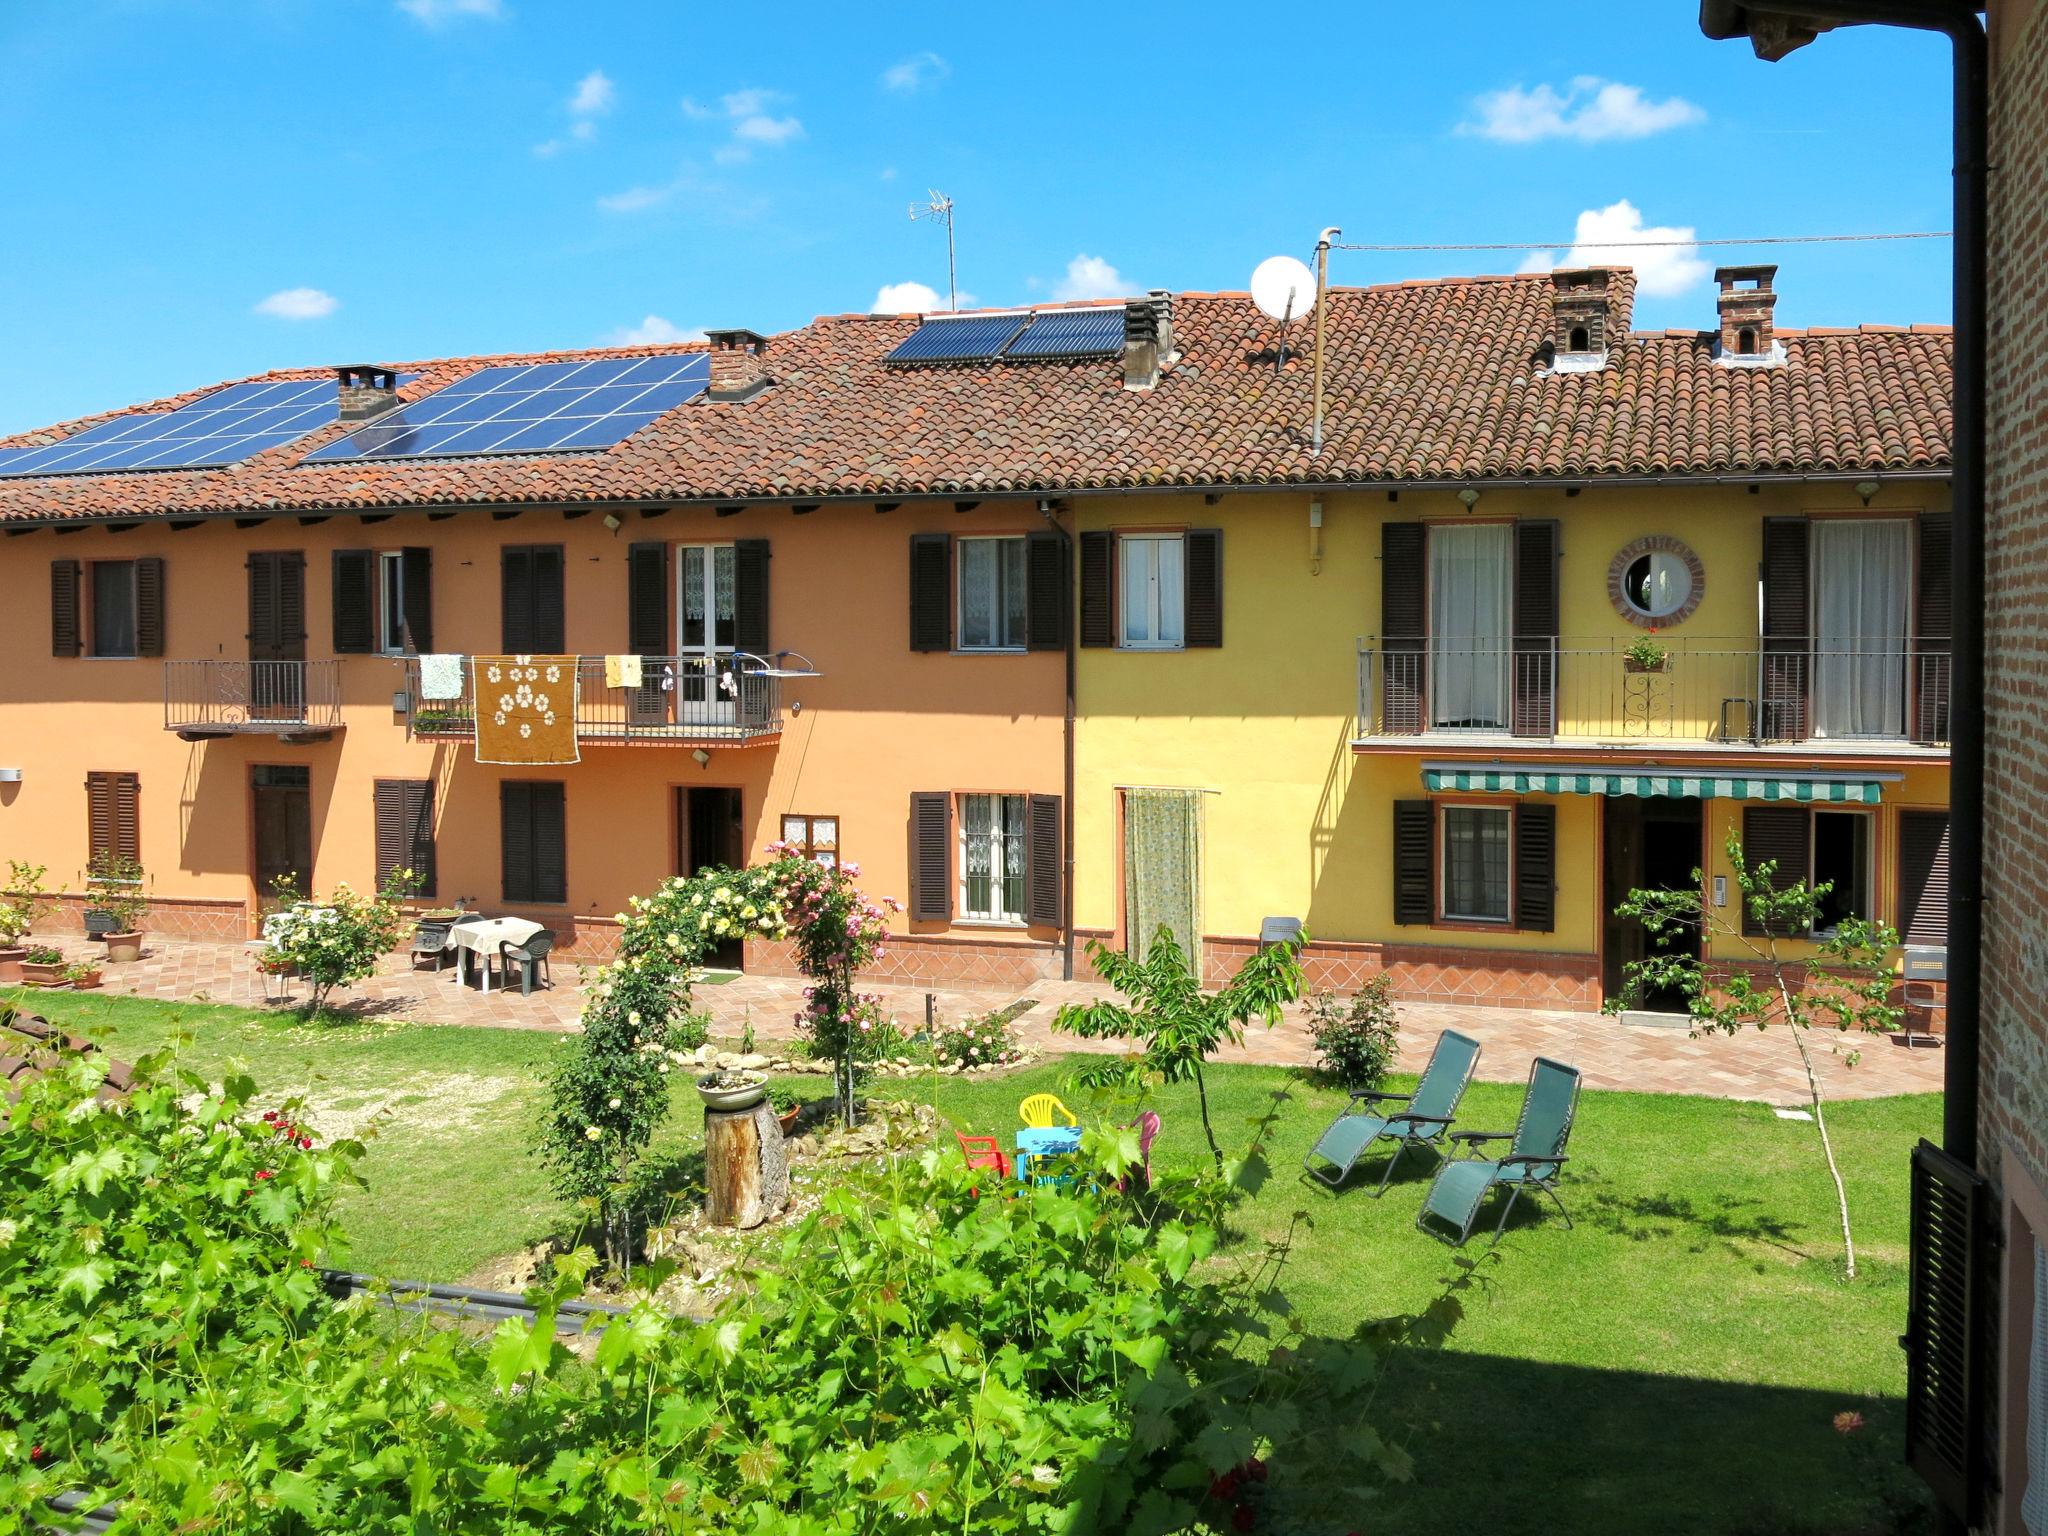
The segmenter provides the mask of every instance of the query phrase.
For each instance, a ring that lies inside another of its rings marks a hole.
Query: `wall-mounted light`
[[[18,767],[0,767],[0,783],[20,783],[23,778],[23,770]]]
[[[1457,492],[1457,498],[1465,507],[1469,511],[1475,506],[1480,496],[1480,492],[1475,488],[1469,486]]]
[[[1874,480],[1866,480],[1855,483],[1854,488],[1866,509],[1880,488],[1879,482]]]
[[[1723,875],[1714,875],[1712,881],[1713,905],[1718,908],[1725,907],[1727,903],[1727,877]]]
[[[693,760],[700,768],[707,767],[711,759],[709,752],[701,747],[693,750],[691,755]]]
[[[619,531],[622,525],[621,519],[614,513],[607,512],[602,519],[603,526],[615,534]]]

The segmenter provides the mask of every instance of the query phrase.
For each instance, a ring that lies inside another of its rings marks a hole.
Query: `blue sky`
[[[1551,6],[1522,3],[1314,8],[1206,4],[862,7],[789,0],[775,6],[605,0],[12,0],[0,9],[0,132],[7,146],[7,248],[0,260],[0,431],[19,430],[270,367],[565,347],[740,324],[767,331],[946,283],[943,234],[905,212],[930,187],[957,199],[961,289],[988,305],[1146,289],[1241,289],[1262,256],[1308,252],[1324,224],[1357,241],[1540,241],[1561,256],[1577,234],[1672,228],[1712,237],[1948,227],[1946,45],[1880,28],[1843,31],[1775,66],[1699,37],[1692,0]],[[1780,318],[1789,325],[1948,320],[1946,241],[1779,249]],[[1746,252],[1646,252],[1640,326],[1711,324],[1710,266]],[[1336,255],[1332,278],[1345,284],[1518,268],[1520,251]]]

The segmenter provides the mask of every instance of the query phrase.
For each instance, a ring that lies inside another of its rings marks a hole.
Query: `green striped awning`
[[[1897,775],[1751,774],[1684,774],[1613,770],[1475,767],[1425,765],[1423,777],[1427,789],[1442,792],[1496,792],[1520,794],[1566,794],[1868,804],[1880,803],[1884,779]]]

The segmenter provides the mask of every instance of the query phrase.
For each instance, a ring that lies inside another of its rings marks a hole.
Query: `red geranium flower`
[[[272,1179],[275,1175],[274,1170],[266,1169],[256,1171],[255,1178],[260,1181]]]

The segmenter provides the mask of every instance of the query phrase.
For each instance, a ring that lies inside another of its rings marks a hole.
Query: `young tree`
[[[381,958],[397,944],[402,923],[400,902],[419,882],[411,869],[392,870],[375,896],[364,896],[342,881],[324,901],[301,896],[290,876],[280,877],[272,886],[284,906],[264,919],[263,934],[276,961],[289,964],[308,982],[307,1016],[317,1016],[327,1005],[333,991],[374,975]]]
[[[1815,1070],[1808,1032],[1815,1027],[1881,1032],[1897,1028],[1903,1012],[1891,1002],[1893,975],[1890,959],[1899,937],[1888,925],[1849,915],[1819,934],[1822,903],[1832,890],[1832,882],[1775,884],[1776,861],[1748,864],[1739,838],[1731,834],[1725,846],[1742,896],[1736,910],[1750,921],[1731,921],[1703,902],[1703,872],[1695,869],[1690,890],[1635,890],[1616,909],[1617,915],[1641,921],[1652,945],[1649,957],[1626,965],[1624,996],[1605,1005],[1616,1013],[1648,989],[1674,988],[1685,996],[1695,1035],[1705,1029],[1731,1034],[1746,1026],[1786,1025],[1804,1071],[1810,1108],[1836,1193],[1849,1279],[1855,1277],[1855,1251],[1845,1187],[1827,1127],[1822,1090]],[[1741,962],[1704,958],[1710,941],[1740,945],[1749,958]],[[1812,938],[1814,947],[1802,956],[1787,955],[1784,942]]]
[[[1247,959],[1225,988],[1205,994],[1170,929],[1162,924],[1142,961],[1092,939],[1087,950],[1098,974],[1129,1001],[1066,1005],[1058,1011],[1054,1027],[1084,1038],[1142,1040],[1143,1050],[1135,1059],[1104,1060],[1082,1068],[1076,1077],[1099,1086],[1154,1072],[1169,1083],[1193,1080],[1197,1086],[1204,1131],[1219,1171],[1224,1162],[1211,1125],[1202,1064],[1223,1044],[1241,1044],[1247,1024],[1257,1016],[1270,1028],[1280,1020],[1283,1006],[1299,998],[1305,984],[1298,953],[1305,937],[1273,944]]]

